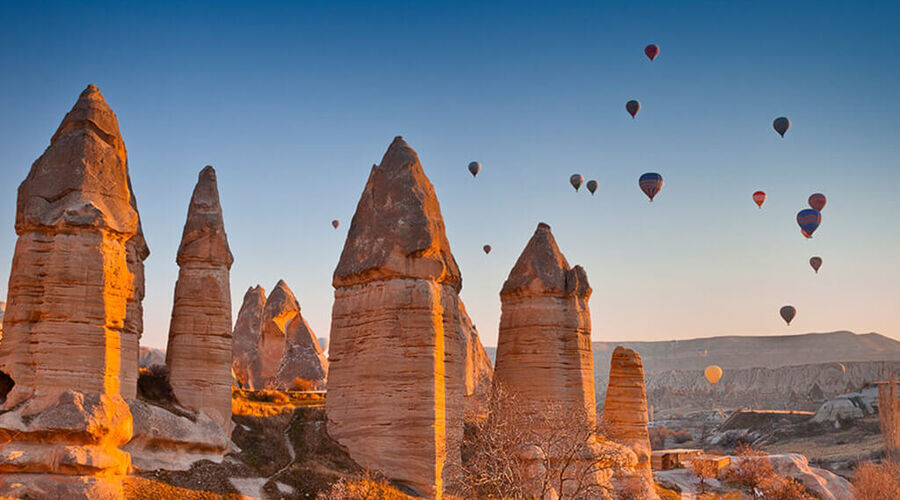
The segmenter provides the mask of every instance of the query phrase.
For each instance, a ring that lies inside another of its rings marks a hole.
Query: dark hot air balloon
[[[598,187],[598,182],[595,180],[589,180],[586,184],[586,186],[589,191],[592,195],[594,194]]]
[[[584,182],[584,178],[582,175],[578,174],[574,174],[570,176],[570,183],[574,188],[577,192],[578,190]]]
[[[654,44],[650,44],[645,47],[644,52],[647,57],[652,61],[656,58],[660,50],[658,45]]]
[[[766,193],[762,191],[757,191],[753,193],[752,197],[754,202],[761,208],[766,199]]]
[[[787,325],[789,326],[791,322],[794,318],[796,314],[796,309],[792,306],[788,305],[784,306],[780,309],[780,314],[782,318],[786,321]]]
[[[637,100],[631,100],[626,103],[626,109],[629,114],[634,118],[639,111],[641,106]]]
[[[481,165],[479,162],[473,161],[468,164],[468,169],[470,173],[471,173],[473,177],[477,176],[481,169]]]
[[[340,223],[340,221],[338,220],[332,220],[331,225],[336,229],[339,227]]]
[[[813,193],[808,199],[808,203],[810,207],[816,210],[821,212],[827,203],[827,199],[825,195],[821,193]]]
[[[491,245],[484,245],[483,248],[483,250],[485,254],[489,254],[490,253],[492,249]]]
[[[818,273],[818,271],[823,263],[823,259],[818,256],[814,256],[809,259],[809,263],[816,273]]]
[[[661,175],[657,173],[644,173],[639,179],[639,187],[649,198],[651,202],[661,189],[663,185],[663,179]]]
[[[797,222],[801,229],[802,234],[807,238],[811,238],[813,234],[821,222],[821,213],[814,209],[803,209],[797,215]]]
[[[773,122],[773,127],[778,134],[783,138],[785,134],[789,129],[791,124],[789,119],[785,117],[777,117]]]

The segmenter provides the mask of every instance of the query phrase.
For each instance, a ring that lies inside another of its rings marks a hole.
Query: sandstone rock
[[[133,468],[140,472],[144,472],[161,469],[170,470],[188,470],[192,464],[200,460],[208,460],[219,463],[230,450],[230,441],[219,423],[213,421],[204,413],[199,413],[195,421],[184,416],[176,415],[159,407],[138,400],[129,400],[128,404],[133,418],[134,437],[122,448],[131,455]]]
[[[218,194],[215,170],[208,165],[200,173],[190,204],[177,259],[180,269],[175,291],[166,358],[170,384],[178,401],[186,408],[205,414],[220,426],[229,436],[231,427],[231,383],[232,341],[229,272],[233,258],[228,246]]]
[[[2,339],[2,329],[3,319],[6,307],[6,302],[4,301],[0,301],[0,339]]]
[[[325,384],[328,368],[328,362],[317,340],[308,324],[298,310],[298,314],[286,325],[285,346],[280,366],[275,381],[278,388],[284,390],[312,389],[319,390],[325,389]]]
[[[126,154],[116,118],[97,88],[91,85],[82,93],[72,110],[66,115],[43,155],[33,164],[28,176],[19,188],[16,219],[17,241],[9,283],[8,309],[4,319],[4,333],[0,356],[0,371],[11,377],[15,384],[9,394],[2,394],[7,409],[29,399],[29,412],[37,413],[55,402],[61,393],[69,389],[85,392],[132,395],[136,390],[139,324],[129,321],[128,312],[138,309],[141,295],[142,256],[146,256],[146,246],[139,243],[140,223],[128,175]]]
[[[820,498],[827,500],[849,500],[853,498],[851,485],[847,480],[829,471],[810,466],[807,459],[804,455],[793,453],[787,454],[769,455],[764,458],[770,462],[775,473],[780,476],[796,479],[810,490],[819,495]],[[730,468],[740,468],[743,462],[749,459],[745,457],[732,456],[730,466],[721,472],[725,473]]]
[[[326,406],[329,434],[347,448],[352,458],[364,468],[381,471],[425,496],[439,498],[459,462],[463,403],[465,338],[460,328],[458,296],[462,280],[445,234],[439,203],[415,153],[400,137],[396,137],[378,166],[373,166],[350,227],[341,258],[333,277],[335,292],[329,350],[330,360]]]
[[[258,346],[259,368],[255,372],[254,386],[258,388],[274,387],[275,381],[284,353],[288,324],[299,314],[300,308],[299,303],[290,289],[284,281],[280,280],[267,298],[263,312],[260,329],[261,333]]]
[[[615,349],[612,356],[602,424],[606,436],[631,448],[637,456],[638,460],[635,470],[641,480],[638,484],[629,484],[628,488],[640,488],[648,498],[655,498],[651,468],[651,449],[649,440],[647,403],[642,362],[639,354],[635,351],[620,346]],[[634,477],[629,477],[627,482],[633,483]]]
[[[466,343],[465,350],[465,411],[467,415],[476,414],[481,412],[490,394],[493,374],[493,367],[490,359],[480,340],[477,330],[468,315],[462,300],[459,300],[459,313],[460,327]]]
[[[242,305],[234,325],[232,357],[232,372],[239,386],[246,389],[258,389],[262,387],[255,387],[254,382],[258,377],[260,360],[258,347],[261,339],[261,333],[262,317],[266,299],[265,291],[260,285],[248,289],[244,296]]]
[[[540,223],[509,275],[501,291],[502,307],[494,381],[532,406],[535,413],[549,404],[557,405],[567,414],[584,419],[584,425],[593,428],[596,424],[595,398],[590,333],[590,316],[588,302],[591,293],[586,274],[580,266],[571,267],[559,250],[548,225]]]

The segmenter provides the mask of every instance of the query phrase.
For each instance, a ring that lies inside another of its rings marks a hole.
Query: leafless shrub
[[[770,462],[762,450],[746,444],[741,444],[735,451],[735,455],[741,458],[739,464],[731,468],[725,473],[724,480],[748,488],[757,488],[766,480],[776,475]]]
[[[854,499],[859,500],[892,500],[900,498],[900,464],[889,460],[878,464],[867,462],[861,463],[855,470],[855,475],[852,482],[854,489]]]
[[[341,479],[333,484],[327,492],[322,492],[317,495],[317,500],[407,500],[411,498],[392,487],[383,476],[367,472],[364,477],[357,479]]]
[[[710,460],[704,460],[701,458],[692,460],[691,468],[694,475],[698,477],[701,490],[701,494],[706,493],[706,479],[716,478],[718,473],[718,468],[716,463]]]

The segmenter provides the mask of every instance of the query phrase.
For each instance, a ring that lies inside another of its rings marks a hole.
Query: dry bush
[[[295,391],[312,391],[316,389],[316,385],[313,381],[299,377],[296,377],[289,385],[288,389]]]
[[[161,404],[170,404],[174,403],[175,399],[174,393],[168,379],[167,369],[165,365],[152,365],[147,368],[139,368],[139,372],[137,385],[139,397],[144,400]]]
[[[665,443],[668,438],[673,434],[666,426],[660,426],[658,427],[653,427],[649,429],[649,437],[651,448],[655,450],[666,448]]]
[[[544,405],[539,411],[522,403],[517,396],[497,384],[486,401],[486,415],[467,419],[463,444],[461,472],[450,488],[451,493],[463,498],[554,498],[557,493],[560,499],[586,499],[603,498],[610,494],[594,481],[599,467],[609,463],[620,464],[621,457],[615,456],[602,457],[605,463],[583,459],[591,454],[590,444],[596,430],[587,425],[587,416],[573,415],[552,404]]]
[[[412,498],[407,495],[402,493],[388,483],[383,476],[372,474],[367,472],[365,476],[359,479],[352,480],[342,479],[334,483],[328,491],[317,495],[317,500],[408,500]]]
[[[671,434],[673,441],[677,444],[682,444],[686,442],[691,441],[693,438],[692,434],[686,430],[673,430]]]
[[[852,482],[854,489],[854,498],[858,500],[894,500],[900,497],[900,464],[892,461],[886,461],[879,464],[871,462],[864,462],[855,469],[855,475]]]
[[[819,500],[820,497],[811,493],[803,484],[791,478],[787,478],[775,475],[773,475],[762,482],[759,486],[763,498],[767,500]]]
[[[744,487],[751,488],[758,488],[762,482],[776,475],[770,462],[766,457],[766,453],[758,448],[745,444],[741,444],[735,451],[735,455],[742,458],[740,466],[734,466],[727,471],[724,478],[728,482],[737,484]]]

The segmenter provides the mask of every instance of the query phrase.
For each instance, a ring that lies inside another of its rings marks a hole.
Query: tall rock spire
[[[205,413],[230,436],[231,420],[231,392],[232,334],[229,270],[233,262],[224,227],[215,170],[208,165],[200,173],[190,204],[177,259],[180,268],[175,290],[166,361],[171,385],[176,397],[181,404],[192,410]]]
[[[256,370],[254,384],[257,389],[274,388],[276,383],[275,378],[279,370],[284,353],[287,336],[288,324],[300,313],[300,305],[292,291],[283,280],[279,280],[267,298],[262,316],[261,333],[258,346],[259,358],[258,369]]]
[[[446,237],[438,200],[414,150],[398,136],[387,150],[380,165],[373,167],[359,202],[333,280],[335,290],[329,351],[328,397],[326,404],[330,435],[346,447],[355,461],[367,469],[378,470],[424,495],[440,499],[445,484],[460,460],[464,382],[464,353],[466,340],[460,325],[458,297],[462,279]]]
[[[549,403],[560,405],[568,414],[586,419],[585,424],[593,428],[596,422],[592,352],[591,348],[589,300],[591,292],[585,271],[579,265],[571,268],[559,249],[548,225],[540,223],[509,275],[501,291],[501,314],[494,382],[503,385],[505,389],[518,394],[522,400],[535,405],[535,410]]]
[[[129,178],[126,152],[116,117],[97,88],[91,84],[85,89],[19,187],[15,227],[18,236],[9,282],[8,303],[0,346],[0,404],[5,411],[0,419],[0,435],[5,436],[0,468],[7,473],[0,485],[0,496],[84,498],[87,494],[119,499],[122,495],[121,477],[130,467],[129,455],[117,448],[132,438],[132,418],[123,396],[134,396],[137,373],[140,303],[143,296],[143,261],[149,252],[141,234],[139,217]],[[59,417],[66,414],[65,432],[60,432]]]
[[[254,384],[258,374],[260,359],[258,347],[260,342],[263,310],[265,306],[266,298],[265,290],[258,285],[248,289],[244,296],[243,301],[234,325],[233,336],[233,355],[232,372],[240,387],[248,389],[262,389]]]

